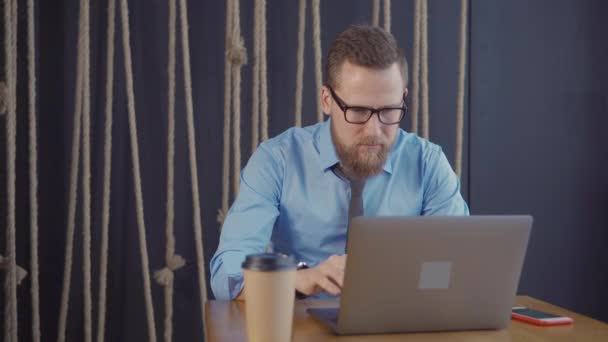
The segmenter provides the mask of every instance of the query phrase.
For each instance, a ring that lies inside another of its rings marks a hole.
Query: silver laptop
[[[381,333],[499,329],[508,326],[532,225],[532,216],[462,216],[434,217],[356,217],[351,223],[347,247],[348,253],[344,283],[339,308],[310,308],[307,312],[340,334],[368,334]]]

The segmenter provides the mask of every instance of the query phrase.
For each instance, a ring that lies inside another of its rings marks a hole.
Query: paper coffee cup
[[[291,340],[295,297],[295,275],[297,266],[293,258],[282,254],[257,254],[247,256],[242,265],[244,276],[244,285],[248,342],[283,342]]]

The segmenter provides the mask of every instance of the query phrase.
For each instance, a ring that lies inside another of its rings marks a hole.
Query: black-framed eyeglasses
[[[386,125],[394,125],[399,123],[403,118],[408,110],[405,95],[403,97],[403,107],[390,107],[374,108],[358,106],[349,106],[339,97],[335,93],[331,86],[327,85],[333,99],[341,110],[344,112],[345,120],[352,124],[366,124],[374,114],[377,113],[380,122]]]

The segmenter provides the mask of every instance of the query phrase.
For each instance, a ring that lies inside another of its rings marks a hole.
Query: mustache
[[[387,141],[381,137],[373,136],[367,136],[361,138],[357,140],[357,145],[380,145],[385,146],[387,145]]]

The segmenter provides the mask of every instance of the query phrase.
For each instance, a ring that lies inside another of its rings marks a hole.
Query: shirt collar
[[[320,159],[320,169],[323,173],[340,162],[332,140],[330,128],[331,122],[331,118],[322,123],[319,132],[318,139]],[[398,132],[395,144],[389,153],[386,161],[383,167],[384,171],[392,175],[392,167],[394,156],[394,151],[395,151],[400,139],[400,135]]]

